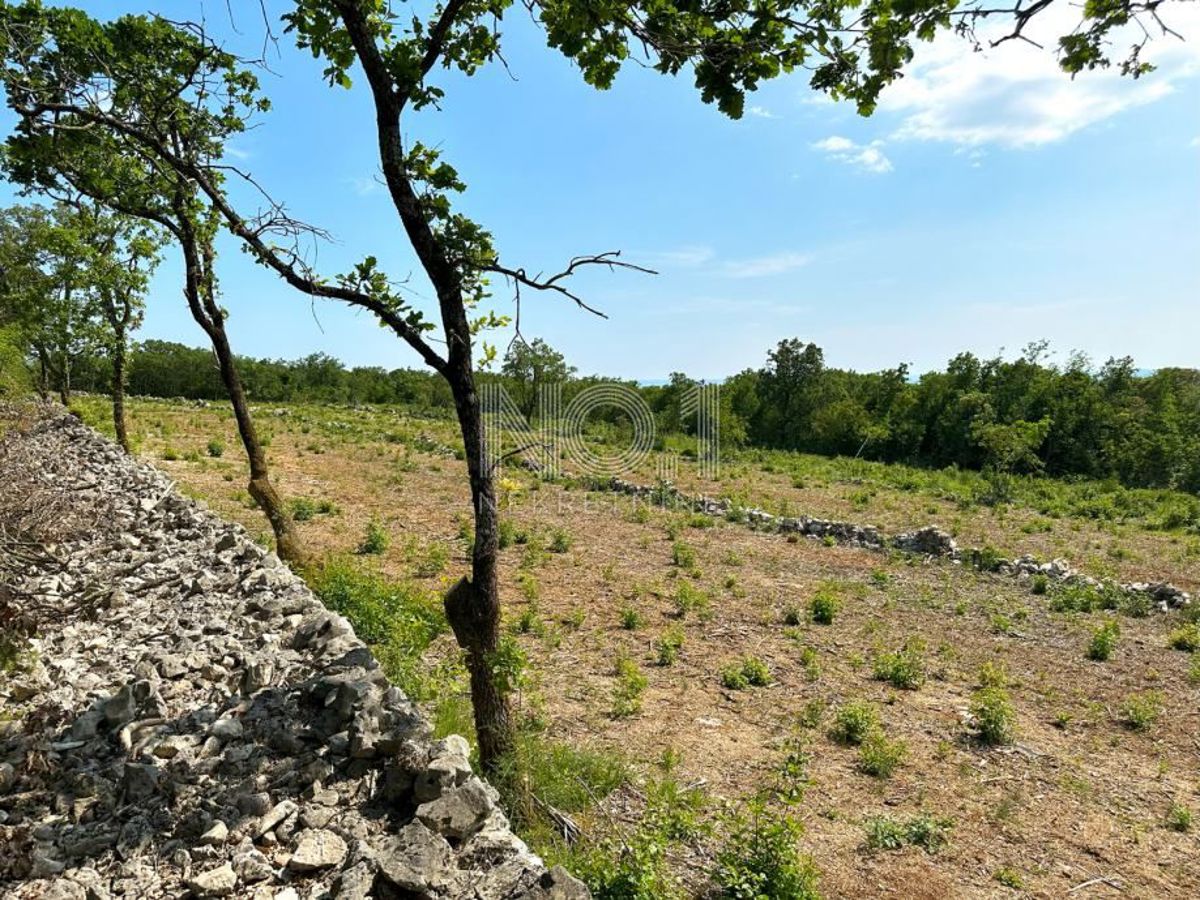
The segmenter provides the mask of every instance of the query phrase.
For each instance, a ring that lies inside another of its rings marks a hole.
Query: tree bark
[[[302,565],[307,560],[300,539],[279,495],[271,482],[268,463],[252,417],[236,363],[224,325],[224,314],[215,299],[215,285],[212,269],[214,254],[211,238],[198,235],[182,200],[176,204],[181,222],[177,233],[184,253],[186,277],[186,298],[193,317],[209,337],[217,358],[220,375],[234,412],[240,438],[248,459],[250,470],[248,490],[270,523],[276,542],[276,552],[282,560]]]
[[[448,372],[465,449],[472,496],[475,531],[471,582],[462,582],[445,597],[446,614],[457,641],[466,653],[477,738],[481,763],[490,775],[512,751],[514,744],[514,725],[508,699],[495,675],[494,656],[500,645],[501,627],[501,604],[498,580],[498,512],[491,469],[484,451],[482,420],[469,359],[466,365]]]
[[[71,368],[69,356],[64,353],[63,363],[60,370],[58,387],[61,401],[64,407],[69,407],[71,398]]]
[[[47,358],[47,354],[44,348],[39,347],[37,352],[39,361],[39,373],[38,392],[41,400],[48,401],[50,396],[49,377],[49,363]]]
[[[112,365],[113,365],[112,392],[112,410],[115,433],[118,443],[127,454],[131,452],[124,406],[126,378],[126,336],[124,328],[119,326],[115,330]]]

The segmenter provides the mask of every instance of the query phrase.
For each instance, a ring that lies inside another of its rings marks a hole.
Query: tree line
[[[944,368],[914,377],[906,363],[869,374],[827,366],[820,346],[789,338],[770,351],[762,368],[749,368],[721,382],[721,439],[725,448],[760,447],[928,466],[1097,479],[1116,479],[1126,486],[1200,491],[1200,371],[1178,367],[1142,373],[1130,357],[1112,358],[1098,366],[1078,352],[1061,364],[1052,361],[1045,341],[1029,345],[1015,360],[959,353]],[[346,366],[328,354],[316,353],[293,361],[237,357],[247,396],[258,402],[324,402],[401,405],[420,413],[451,414],[455,403],[443,379],[422,370]],[[617,383],[638,392],[654,414],[660,435],[695,434],[695,419],[685,414],[687,393],[700,383],[678,372],[665,385],[650,385],[596,376],[579,376],[563,355],[541,339],[510,345],[497,372],[477,372],[480,382],[499,381],[522,414],[532,421],[537,417],[540,386],[561,383],[564,403],[592,384]],[[134,395],[220,400],[225,394],[211,351],[150,339],[129,352],[128,388]],[[110,358],[96,353],[76,360],[74,381],[78,389],[107,394],[113,378]],[[596,409],[592,420],[620,429],[628,423],[619,409]]]

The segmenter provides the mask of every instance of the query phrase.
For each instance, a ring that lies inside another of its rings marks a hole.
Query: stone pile
[[[795,517],[776,516],[760,509],[735,507],[729,500],[687,495],[669,482],[648,486],[615,477],[605,480],[593,480],[588,485],[594,489],[611,491],[641,498],[656,504],[677,506],[712,516],[733,519],[735,515],[753,528],[797,534],[847,545],[882,551],[891,549],[932,559],[943,559],[957,564],[981,556],[980,550],[960,548],[952,535],[932,525],[886,538],[876,526],[830,521],[803,516]],[[1075,570],[1063,559],[1041,562],[1030,555],[1015,560],[999,559],[988,563],[997,574],[1025,578],[1041,575],[1054,582],[1114,588],[1122,593],[1147,597],[1153,607],[1163,612],[1189,605],[1193,599],[1189,593],[1168,582],[1104,582]]]
[[[175,491],[164,475],[123,455],[118,448],[69,416],[45,420],[22,436],[44,461],[43,478],[105,509],[95,527],[50,547],[45,564],[25,567],[9,588],[56,604],[63,616],[34,639],[26,666],[0,679],[0,893],[16,900],[95,900],[192,896],[293,900],[385,898],[458,898],[522,900],[588,897],[586,889],[560,869],[549,870],[511,831],[492,788],[473,774],[463,738],[433,741],[418,709],[386,679],[347,621],[323,608],[299,578],[244,534]],[[80,596],[100,599],[79,606]]]

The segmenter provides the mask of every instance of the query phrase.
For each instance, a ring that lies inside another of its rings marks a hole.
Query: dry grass
[[[1087,644],[1102,615],[1058,614],[1020,583],[941,563],[921,564],[872,552],[756,533],[738,525],[688,528],[681,514],[655,509],[637,516],[629,500],[536,483],[525,473],[509,472],[504,479],[507,518],[548,549],[556,528],[570,537],[567,552],[534,552],[518,542],[501,551],[508,619],[528,625],[517,637],[530,656],[536,685],[525,702],[548,722],[547,737],[582,745],[617,748],[646,771],[668,747],[680,754],[682,780],[704,779],[713,796],[744,797],[770,780],[797,739],[810,753],[803,843],[820,867],[827,896],[1000,896],[1015,893],[996,878],[1015,875],[1032,896],[1057,896],[1095,877],[1113,878],[1133,897],[1197,896],[1196,834],[1166,827],[1172,805],[1200,809],[1197,689],[1187,679],[1190,655],[1166,647],[1179,615],[1122,620],[1120,641],[1107,663],[1086,659]],[[469,510],[462,462],[418,447],[454,438],[449,423],[409,422],[397,414],[304,409],[282,417],[260,411],[282,493],[337,503],[336,514],[316,514],[298,526],[310,547],[320,553],[352,552],[373,520],[392,536],[381,570],[437,586],[465,573],[462,519]],[[902,491],[877,490],[866,509],[848,499],[853,487],[829,483],[795,488],[784,478],[748,467],[739,480],[703,485],[685,470],[679,481],[716,494],[734,481],[746,497],[774,497],[797,512],[882,524],[888,530],[934,522],[953,524],[966,541],[1102,564],[1123,577],[1154,576],[1195,588],[1200,576],[1189,538],[1123,525],[1119,534],[1090,522],[1056,520],[1050,533],[1021,531],[1034,515],[1026,510],[968,509]],[[226,412],[139,402],[131,410],[142,453],[219,511],[261,534],[266,524],[245,502],[241,461]],[[886,735],[907,745],[907,760],[888,780],[860,772],[858,749],[835,744],[826,733],[834,709],[853,699],[876,703]],[[1003,665],[1016,714],[1016,743],[986,750],[971,742],[965,719],[983,665]],[[866,851],[864,824],[872,815],[913,816],[923,812],[953,820],[949,843],[943,850]],[[873,659],[920,636],[927,678],[916,690],[901,690],[871,676]],[[638,714],[613,717],[614,659],[635,660],[649,679]],[[1156,723],[1142,733],[1122,726],[1120,708],[1130,694],[1159,691],[1164,705]],[[771,685],[734,691],[722,685],[721,669],[751,656],[767,664]],[[783,624],[821,589],[836,592],[840,602],[832,625]],[[676,662],[657,666],[659,640],[670,631],[683,637]],[[672,561],[677,540],[695,550],[693,568]],[[221,459],[206,458],[202,448],[214,437],[230,448]],[[641,627],[628,629],[620,611],[632,605],[640,612]],[[430,546],[450,551],[445,569],[429,564]],[[432,657],[454,654],[445,637],[429,650]],[[164,462],[167,446],[192,458]],[[1100,884],[1071,896],[1092,896],[1109,889]],[[812,726],[816,703],[830,710]]]

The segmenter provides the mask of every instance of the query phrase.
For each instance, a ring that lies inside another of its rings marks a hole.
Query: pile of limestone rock
[[[304,898],[584,898],[587,890],[559,868],[548,870],[511,831],[492,788],[472,773],[464,739],[433,741],[419,711],[383,675],[371,653],[343,618],[324,609],[299,578],[245,535],[174,490],[164,475],[125,456],[115,446],[69,416],[46,418],[15,439],[43,462],[37,476],[43,484],[72,494],[91,519],[6,580],[9,596],[38,598],[39,608],[57,611],[27,647],[15,670],[0,677],[0,895],[15,898],[201,897]],[[0,492],[25,488],[0,483]]]

